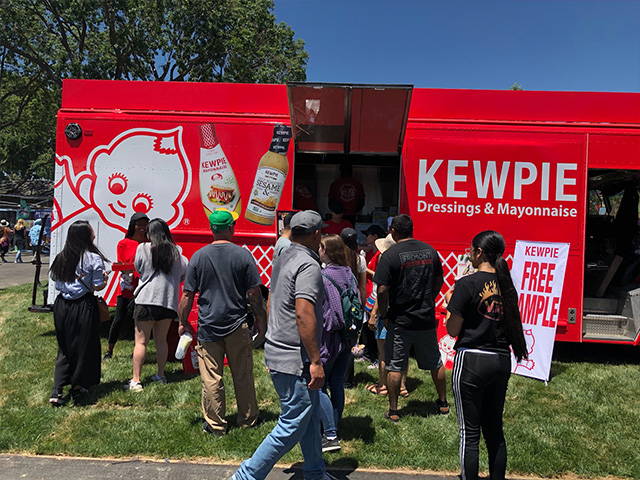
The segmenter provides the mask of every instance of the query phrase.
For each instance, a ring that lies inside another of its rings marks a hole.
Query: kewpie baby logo
[[[191,188],[192,176],[191,168],[182,143],[183,128],[179,126],[168,130],[158,130],[146,128],[133,128],[120,133],[107,144],[95,147],[88,156],[84,168],[78,168],[78,158],[75,162],[68,156],[56,155],[56,177],[53,207],[52,236],[54,247],[52,254],[58,253],[63,246],[67,227],[75,220],[88,220],[96,232],[98,245],[102,252],[113,262],[116,258],[116,244],[126,233],[130,216],[137,212],[144,213],[150,218],[163,218],[171,228],[177,227],[184,218],[183,204]],[[104,293],[109,300],[115,291],[117,275],[113,275]]]
[[[536,364],[532,358],[524,359],[519,363],[515,363],[515,357],[512,360],[512,373],[516,373],[519,368],[523,368],[530,371],[534,369]],[[534,351],[535,343],[536,343],[534,334],[532,329],[524,329],[523,332],[525,339],[527,347],[527,352],[530,358]]]
[[[158,131],[147,129],[135,129],[127,131],[117,137],[107,146],[100,146],[93,151],[88,160],[92,183],[90,191],[90,202],[99,214],[102,220],[110,226],[126,232],[129,218],[134,213],[139,212],[147,214],[151,218],[161,218],[166,220],[170,227],[175,227],[183,216],[182,204],[190,188],[191,178],[190,167],[182,147],[182,127],[166,131]]]

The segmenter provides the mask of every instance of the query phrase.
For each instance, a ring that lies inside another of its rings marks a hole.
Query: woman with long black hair
[[[50,400],[51,406],[59,406],[63,404],[63,387],[71,384],[71,397],[78,401],[88,388],[100,382],[100,358],[99,315],[97,301],[93,292],[103,289],[106,285],[107,275],[105,268],[106,259],[94,244],[95,235],[89,223],[85,221],[76,221],[69,228],[63,249],[54,259],[50,269],[50,276],[55,282],[55,288],[60,292],[54,303],[53,312],[58,351],[54,374],[54,384]]]
[[[133,310],[134,292],[139,280],[139,274],[134,270],[121,271],[121,279],[117,296],[116,312],[110,328],[108,340],[108,348],[103,359],[106,360],[112,358],[115,345],[119,337],[122,324],[125,320],[130,322]],[[117,254],[117,261],[122,264],[133,264],[138,247],[140,243],[147,241],[147,227],[150,220],[145,213],[136,212],[131,216],[127,231],[124,238],[118,242],[116,250]]]
[[[130,391],[142,391],[141,374],[148,342],[153,331],[156,349],[157,373],[150,378],[153,382],[166,383],[165,368],[168,352],[167,335],[171,322],[177,318],[179,287],[184,278],[188,262],[180,253],[172,237],[167,223],[159,218],[149,221],[147,233],[149,241],[138,246],[134,264],[136,270],[140,275],[140,281],[135,293],[135,304],[133,316],[135,323],[135,343],[133,357],[133,375],[127,386]]]
[[[458,338],[455,346],[456,352],[452,381],[460,432],[461,480],[478,479],[478,452],[481,431],[488,449],[490,479],[495,480],[505,479],[507,459],[506,443],[503,432],[503,411],[511,367],[510,346],[517,360],[527,357],[527,349],[523,333],[516,292],[507,263],[503,257],[505,242],[501,234],[494,231],[483,231],[473,238],[469,256],[477,272],[459,279],[456,283],[448,307],[450,317],[447,322],[447,330],[450,335]]]

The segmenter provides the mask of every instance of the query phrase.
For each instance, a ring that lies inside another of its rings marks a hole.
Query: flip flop
[[[385,412],[384,417],[392,422],[397,423],[400,419],[400,415],[398,410],[387,410],[389,411]]]
[[[373,394],[382,396],[386,396],[388,392],[386,387],[375,384],[370,384],[365,387],[367,391],[368,391]]]

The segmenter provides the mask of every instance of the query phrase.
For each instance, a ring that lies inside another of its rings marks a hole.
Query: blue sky
[[[464,1],[400,0],[383,2],[378,0],[275,0],[277,19],[289,24],[306,45],[309,56],[307,81],[358,83],[408,83],[418,87],[492,89],[505,89],[518,82],[527,90],[621,91],[640,92],[640,0],[488,0]]]

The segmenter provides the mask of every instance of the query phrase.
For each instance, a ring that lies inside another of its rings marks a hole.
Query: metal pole
[[[35,252],[35,257],[32,262],[35,266],[35,272],[32,293],[32,305],[27,309],[31,312],[49,312],[52,310],[46,304],[46,298],[42,306],[36,305],[37,288],[40,284],[40,275],[42,262],[41,261],[41,252],[43,236],[49,215],[45,215],[42,220],[42,224]]]

